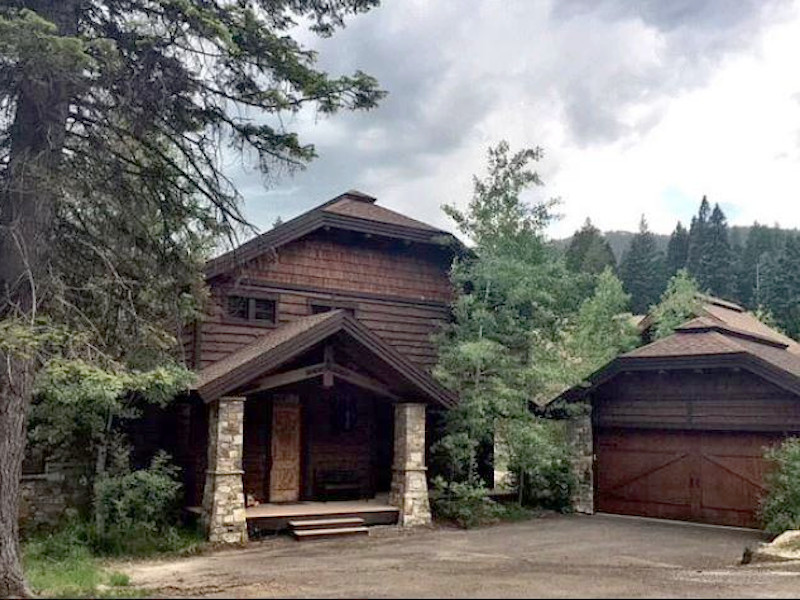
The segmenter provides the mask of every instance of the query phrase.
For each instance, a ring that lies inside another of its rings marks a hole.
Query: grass
[[[26,576],[29,584],[34,593],[40,596],[55,598],[91,597],[95,598],[114,597],[134,598],[143,596],[145,591],[129,587],[130,583],[129,577],[123,573],[104,570],[99,558],[92,555],[88,547],[81,545],[75,545],[67,551],[49,554],[53,547],[48,540],[36,539],[24,544],[23,557]]]
[[[196,532],[178,529],[156,536],[119,535],[119,539],[92,540],[90,527],[84,523],[76,522],[67,525],[58,531],[34,535],[23,543],[23,564],[29,585],[36,595],[54,598],[78,598],[82,597],[101,598],[111,597],[134,598],[145,596],[148,591],[131,587],[129,575],[109,569],[104,562],[107,557],[138,557],[169,554],[195,554],[203,547],[201,539]]]

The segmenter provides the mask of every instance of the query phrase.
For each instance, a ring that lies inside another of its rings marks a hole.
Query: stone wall
[[[224,397],[212,404],[209,419],[208,454],[208,466],[203,501],[203,521],[210,543],[241,544],[247,542],[247,533],[242,463],[243,443],[244,398],[228,398]]]
[[[402,403],[395,407],[394,460],[393,475],[390,493],[390,503],[400,509],[399,524],[406,527],[432,524],[426,476],[425,454],[426,404]]]
[[[55,527],[61,524],[70,513],[78,514],[88,509],[91,497],[86,469],[85,466],[67,463],[52,463],[48,462],[43,473],[22,475],[20,486],[20,527],[26,531],[46,527]]]
[[[591,411],[591,406],[587,404],[582,407],[581,413],[568,419],[566,431],[567,439],[571,452],[573,473],[575,477],[575,487],[572,497],[573,508],[577,513],[593,514],[594,510],[593,503],[594,498],[593,481],[594,457]]]

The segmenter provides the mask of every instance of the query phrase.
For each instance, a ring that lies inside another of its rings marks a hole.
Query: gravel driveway
[[[550,516],[528,521],[473,530],[438,529],[406,532],[392,528],[374,528],[369,538],[299,543],[283,537],[252,543],[246,548],[175,560],[114,565],[130,574],[134,585],[153,590],[160,595],[220,597],[484,597],[796,597],[800,588],[800,566],[789,563],[739,566],[743,548],[764,538],[758,532],[603,515],[589,516]]]

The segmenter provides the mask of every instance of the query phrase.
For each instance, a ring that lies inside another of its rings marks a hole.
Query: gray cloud
[[[422,182],[458,179],[468,184],[475,165],[457,165],[457,156],[472,152],[469,146],[520,135],[522,145],[547,145],[551,130],[562,131],[560,140],[578,146],[604,144],[646,134],[658,121],[671,96],[704,84],[725,56],[750,49],[764,25],[779,16],[784,1],[674,0],[558,0],[551,5],[546,2],[475,0],[440,2],[406,1],[390,2],[353,20],[346,29],[328,39],[311,41],[320,54],[321,67],[334,74],[361,69],[377,77],[390,94],[377,110],[366,113],[341,113],[320,122],[308,111],[291,123],[305,140],[316,144],[320,157],[306,170],[281,180],[269,190],[264,189],[261,175],[234,165],[230,171],[247,200],[247,214],[260,228],[268,227],[277,215],[288,218],[346,189],[371,184],[365,191],[382,197],[386,188],[393,190],[388,199],[399,203],[404,190],[419,190]],[[448,195],[441,189],[430,189],[430,201],[416,200],[415,215],[442,225],[437,199]],[[518,123],[526,123],[539,137],[531,140],[519,133]],[[460,171],[441,173],[455,162]]]

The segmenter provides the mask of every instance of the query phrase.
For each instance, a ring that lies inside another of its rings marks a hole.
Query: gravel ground
[[[528,521],[466,531],[441,528],[408,532],[393,528],[373,528],[370,537],[299,543],[283,536],[250,544],[245,549],[222,551],[189,558],[118,564],[113,567],[129,573],[133,584],[163,596],[220,597],[530,597],[796,597],[800,591],[800,565],[789,563],[738,565],[745,546],[765,539],[759,532],[606,515],[584,516],[551,515]]]

